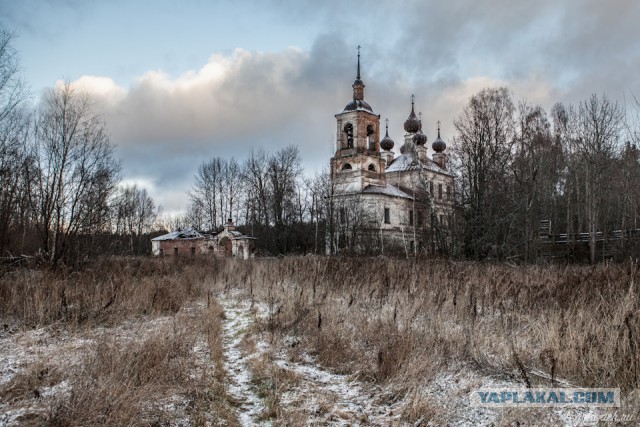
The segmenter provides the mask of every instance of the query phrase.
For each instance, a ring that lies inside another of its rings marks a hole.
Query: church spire
[[[361,79],[360,62],[360,50],[362,46],[358,45],[357,50],[358,50],[357,61],[357,75],[356,79],[353,84],[353,99],[357,101],[360,100],[361,102],[364,98],[364,89],[365,85]]]
[[[358,45],[357,50],[358,50],[357,61],[357,80],[361,80],[360,69],[360,51],[361,47],[362,46]]]

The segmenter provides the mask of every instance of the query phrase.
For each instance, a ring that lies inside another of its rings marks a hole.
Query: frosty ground
[[[225,388],[231,409],[225,419],[211,417],[207,423],[226,423],[241,425],[366,425],[379,426],[402,425],[472,425],[509,424],[513,415],[507,410],[494,410],[469,407],[468,396],[472,390],[480,387],[521,385],[501,377],[483,374],[460,364],[452,363],[451,367],[431,378],[424,378],[421,387],[408,396],[397,396],[390,390],[359,379],[358,373],[342,374],[320,366],[313,356],[305,352],[293,351],[299,344],[299,336],[275,336],[264,328],[273,314],[268,304],[253,301],[245,288],[210,295],[222,307],[221,320]],[[184,320],[197,321],[207,308],[203,301],[182,308],[176,315],[131,320],[117,326],[75,331],[53,325],[26,331],[16,330],[6,325],[0,337],[0,385],[4,396],[11,396],[14,388],[25,389],[0,403],[0,425],[4,426],[46,422],[56,406],[65,401],[73,391],[73,371],[82,376],[82,364],[105,336],[123,343],[156,333],[166,333]],[[190,399],[187,386],[184,390],[169,391],[157,400],[145,402],[140,409],[142,421],[160,420],[171,425],[194,425],[189,413]],[[587,420],[595,420],[595,413],[580,410],[538,411],[534,414],[539,422],[546,424],[585,425]],[[186,357],[206,372],[212,358],[203,333],[195,338]],[[62,374],[44,383],[16,381],[22,374],[35,372],[36,378],[54,371]],[[412,405],[430,408],[416,421],[408,423],[404,414],[413,410]],[[215,368],[209,367],[212,376]]]

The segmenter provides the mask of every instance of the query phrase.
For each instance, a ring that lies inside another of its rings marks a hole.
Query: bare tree
[[[136,184],[132,186],[126,186],[120,189],[115,201],[116,225],[116,233],[127,235],[129,239],[129,248],[130,252],[134,253],[134,239],[137,239],[137,252],[140,252],[140,248],[142,244],[141,240],[143,235],[150,232],[157,217],[158,212],[154,202],[145,189],[138,188]]]
[[[276,227],[280,227],[284,225],[289,217],[295,217],[294,205],[294,201],[296,193],[297,180],[301,172],[299,151],[297,147],[292,145],[280,150],[269,159],[268,172],[268,177],[272,191],[271,206],[272,216]]]
[[[596,256],[596,233],[598,229],[598,224],[601,220],[604,207],[603,201],[610,182],[607,178],[613,164],[613,159],[619,144],[623,121],[623,113],[617,103],[611,101],[605,96],[592,95],[588,100],[580,103],[578,117],[577,144],[585,170],[586,201],[585,206],[590,243],[590,261],[594,264]]]
[[[211,160],[203,162],[199,167],[195,177],[195,182],[193,188],[189,194],[192,204],[191,211],[197,212],[203,227],[214,231],[218,225],[219,199],[221,196],[219,192],[220,183],[222,179],[222,164],[223,160],[219,158],[215,158]]]
[[[480,258],[491,255],[503,256],[506,250],[505,244],[513,228],[513,210],[508,201],[510,194],[508,174],[513,154],[512,150],[514,139],[514,108],[509,92],[505,87],[495,89],[485,89],[472,97],[454,124],[457,131],[453,145],[456,156],[460,160],[462,200],[465,210],[466,227],[465,240],[468,254],[475,258]]]
[[[47,94],[36,115],[33,149],[34,169],[29,171],[34,185],[30,198],[31,205],[37,216],[36,226],[42,240],[42,249],[48,253],[53,265],[68,253],[70,245],[79,234],[103,225],[108,214],[107,202],[119,179],[120,163],[114,159],[114,148],[109,139],[103,122],[91,111],[91,105],[85,96],[76,93],[70,83],[66,82]]]
[[[262,150],[250,152],[249,158],[245,161],[242,173],[243,181],[245,182],[247,194],[247,217],[249,217],[252,224],[256,222],[266,226],[270,224],[269,203],[271,196],[271,188],[269,178],[269,162],[267,153]]]
[[[553,216],[555,203],[559,197],[557,183],[559,182],[562,165],[562,150],[551,135],[551,125],[544,110],[539,106],[532,107],[522,102],[519,107],[519,123],[516,139],[514,160],[512,166],[515,182],[515,200],[519,218],[516,237],[512,243],[516,249],[523,247],[525,261],[535,260],[537,253],[536,243],[539,225],[542,219],[549,219]]]
[[[11,247],[11,236],[17,222],[20,222],[24,234],[26,212],[24,200],[25,193],[24,188],[29,182],[25,180],[23,172],[29,159],[26,153],[26,143],[28,138],[29,128],[28,116],[21,107],[29,95],[19,72],[19,57],[12,45],[15,35],[0,25],[0,252]]]

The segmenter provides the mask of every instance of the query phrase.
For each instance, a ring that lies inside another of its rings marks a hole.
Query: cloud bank
[[[555,102],[576,102],[592,94],[605,92],[614,100],[640,88],[640,48],[634,35],[640,12],[640,3],[633,1],[599,2],[595,0],[514,4],[505,0],[497,0],[490,3],[440,2],[367,3],[366,9],[341,2],[313,3],[314,18],[304,18],[305,1],[288,6],[275,1],[274,7],[282,9],[282,19],[311,19],[323,21],[324,30],[309,49],[289,47],[273,53],[237,49],[230,54],[213,53],[202,66],[173,77],[159,69],[145,72],[129,87],[120,87],[109,76],[82,76],[73,84],[91,95],[123,157],[126,179],[146,183],[153,197],[169,212],[181,210],[198,164],[215,156],[243,158],[253,149],[263,148],[271,153],[291,143],[299,146],[308,174],[327,165],[333,151],[335,124],[333,115],[340,112],[351,97],[351,85],[355,76],[355,45],[363,45],[363,76],[366,98],[381,117],[390,119],[390,132],[398,149],[402,139],[402,124],[410,109],[410,94],[416,94],[416,109],[422,112],[429,141],[434,140],[436,120],[442,121],[445,140],[453,135],[453,122],[472,94],[487,86],[508,86],[516,99],[550,108]],[[359,23],[359,31],[353,31],[355,21]]]

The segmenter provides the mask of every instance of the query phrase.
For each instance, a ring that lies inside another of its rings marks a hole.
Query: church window
[[[352,166],[348,163],[347,163],[343,166],[342,170],[352,170]]]
[[[429,191],[431,196],[433,196],[434,192],[434,190],[433,181],[430,181],[429,184],[430,188]]]
[[[422,211],[418,211],[417,218],[417,224],[418,226],[422,226],[423,222],[423,213]]]
[[[386,224],[390,224],[390,209],[388,208],[384,208],[384,223]]]
[[[371,125],[368,125],[366,130],[367,132],[367,145],[369,150],[375,151],[375,146],[374,135],[375,131],[373,125],[369,124]]]
[[[347,123],[344,127],[344,131],[346,138],[346,148],[353,148],[354,144],[353,139],[353,126],[351,123]]]
[[[409,225],[412,226],[413,226],[414,222],[414,212],[415,211],[411,210],[409,212]]]
[[[442,200],[443,192],[442,184],[438,184],[438,198]]]
[[[451,186],[449,185],[447,185],[446,188],[446,196],[447,200],[451,200],[452,198]]]
[[[340,223],[340,224],[344,224],[346,221],[346,209],[343,207],[341,207],[339,211]]]
[[[371,163],[368,167],[368,170],[371,171],[375,172],[376,170],[375,166],[372,164]]]

